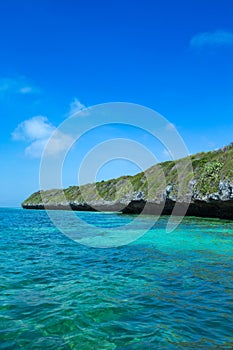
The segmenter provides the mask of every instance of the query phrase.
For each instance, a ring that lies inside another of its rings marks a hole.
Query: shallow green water
[[[0,349],[123,349],[233,349],[233,227],[231,222],[217,220],[186,218],[176,230],[169,234],[165,230],[167,218],[162,217],[147,234],[131,244],[115,248],[103,249],[91,248],[74,242],[57,230],[43,211],[27,211],[19,209],[0,209],[0,266],[1,270],[0,287]],[[130,221],[132,217],[115,214],[93,213],[75,213],[84,220],[95,223],[106,228],[120,226]],[[152,217],[144,216],[135,230],[140,230]],[[65,212],[57,212],[64,224],[66,219]]]

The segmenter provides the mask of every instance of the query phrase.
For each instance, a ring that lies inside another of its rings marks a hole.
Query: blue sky
[[[18,206],[24,198],[39,188],[38,178],[40,159],[40,149],[52,131],[73,111],[82,107],[108,102],[120,101],[140,104],[156,110],[173,123],[184,140],[190,153],[217,148],[232,142],[233,120],[233,2],[229,0],[187,0],[104,1],[44,0],[25,1],[8,0],[0,3],[0,45],[1,49],[0,64],[1,160],[0,206]],[[138,170],[136,166],[123,161],[102,168],[99,175],[102,179],[125,174],[133,174]],[[67,175],[64,181],[65,185],[76,183],[76,175],[69,169],[75,161],[80,162],[80,155],[84,152],[90,139],[86,139],[75,157],[75,151],[67,163]],[[166,160],[166,155],[150,137],[144,145],[153,150],[159,160]],[[144,138],[138,131],[129,129],[130,137],[137,139]],[[108,133],[108,137],[121,137],[128,130],[120,130],[115,134]],[[103,134],[95,138],[104,139]]]

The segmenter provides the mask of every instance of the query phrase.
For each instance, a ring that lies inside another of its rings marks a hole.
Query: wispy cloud
[[[168,150],[164,148],[162,152],[162,157],[166,160],[172,160],[172,158],[171,154]]]
[[[220,30],[215,31],[199,33],[192,38],[190,42],[190,47],[194,49],[213,48],[228,46],[233,46],[233,33],[228,31]]]
[[[26,120],[19,124],[12,134],[12,140],[23,140],[29,143],[25,150],[25,154],[33,158],[40,158],[45,147],[49,139],[53,133],[56,129],[56,127],[50,123],[47,117],[43,116],[36,116],[32,118],[27,120]],[[62,151],[66,150],[69,146],[74,140],[70,135],[64,134],[62,132],[56,131],[55,135],[52,139],[49,149],[47,153],[50,155],[57,155]]]
[[[172,131],[176,130],[176,128],[174,124],[172,123],[167,123],[165,127],[167,131]]]
[[[21,88],[20,87],[19,93],[24,94],[28,94],[33,93],[33,88],[30,86],[25,86]]]
[[[39,92],[39,89],[34,86],[29,82],[27,78],[23,77],[15,78],[9,78],[4,77],[6,78],[0,78],[0,93],[3,94],[20,94],[25,95],[30,94],[34,94]]]
[[[72,115],[79,112],[80,111],[86,108],[86,106],[81,103],[77,98],[74,98],[70,104],[70,107],[69,114]]]

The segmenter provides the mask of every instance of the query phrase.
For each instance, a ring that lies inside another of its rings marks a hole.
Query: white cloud
[[[221,47],[226,46],[232,46],[233,44],[233,33],[228,31],[221,30],[217,30],[217,31],[208,32],[204,32],[196,35],[191,39],[190,44],[191,48],[198,49],[202,49],[206,47],[209,48]]]
[[[12,79],[14,78],[1,78],[0,81],[0,93],[3,94],[7,94],[5,93],[12,94],[22,94],[22,95],[38,93],[40,91],[35,86],[31,85],[29,81],[24,77],[19,77],[19,78]]]
[[[163,156],[168,157],[170,157],[170,152],[166,149],[164,149],[162,153],[163,153]]]
[[[40,158],[42,154],[46,144],[47,144],[48,140],[46,139],[41,139],[34,141],[27,147],[26,146],[25,153],[26,155],[31,157],[32,158]]]
[[[47,117],[41,116],[36,116],[32,118],[27,120],[26,120],[19,124],[12,134],[13,140],[23,140],[29,142],[29,144],[25,150],[25,154],[33,158],[40,158],[44,149],[52,134],[53,134],[53,138],[50,141],[49,147],[47,150],[47,155],[56,155],[65,150],[72,144],[74,140],[70,135],[64,134],[57,130],[55,133],[56,127],[52,125],[49,121]]]
[[[172,160],[172,156],[168,149],[164,148],[162,152],[162,161]]]
[[[46,139],[49,137],[56,128],[51,124],[49,122],[47,117],[41,116],[36,116],[32,118],[27,120],[26,120],[19,124],[12,134],[13,139],[16,140],[27,140],[32,141],[30,140]]]
[[[26,94],[33,93],[33,90],[31,86],[26,86],[24,87],[23,87],[18,91],[22,94]]]
[[[70,104],[70,109],[69,114],[72,115],[79,112],[80,111],[86,108],[85,105],[84,105],[76,98],[74,98],[72,102]]]
[[[65,134],[57,130],[53,136],[49,141],[48,147],[47,147],[46,151],[46,155],[51,156],[59,154],[62,152],[67,150],[68,151],[73,143],[75,141],[73,137],[67,134]]]
[[[39,115],[40,116],[35,116],[20,123],[12,133],[12,139],[24,141],[29,143],[25,150],[25,154],[33,158],[40,158],[46,145],[49,142],[46,152],[47,155],[57,155],[64,151],[68,150],[75,140],[69,134],[65,134],[60,131],[54,125],[50,123],[47,117]],[[78,99],[74,98],[70,105],[70,109],[68,117],[86,108]],[[0,92],[2,86],[2,90],[6,91],[9,87],[8,83],[9,82],[5,81],[5,85],[1,84],[0,80]],[[30,93],[30,86],[26,86],[21,89],[21,93]],[[89,112],[85,112],[84,116]]]
[[[169,122],[170,123],[167,123],[165,127],[167,131],[172,131],[176,130],[175,125],[174,124]]]

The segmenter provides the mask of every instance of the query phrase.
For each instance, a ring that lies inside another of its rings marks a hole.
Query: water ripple
[[[51,223],[44,211],[26,211],[18,209],[0,209],[0,266],[1,270],[0,289],[0,349],[76,349],[80,350],[129,349],[233,349],[233,232],[231,222],[190,218],[186,218],[176,231],[169,234],[165,231],[167,218],[163,217],[146,235],[131,245],[108,249],[93,249],[75,243],[60,233]],[[116,228],[129,221],[131,217],[115,214],[93,213],[76,213],[91,223],[97,222],[99,226]],[[145,216],[139,225],[153,218]],[[63,219],[62,212],[58,213]]]

